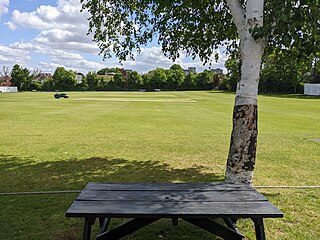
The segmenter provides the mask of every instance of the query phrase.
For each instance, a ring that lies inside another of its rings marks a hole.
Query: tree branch
[[[239,33],[240,37],[244,37],[245,33],[245,14],[244,10],[239,1],[240,0],[226,0],[227,3],[230,10],[235,24]]]

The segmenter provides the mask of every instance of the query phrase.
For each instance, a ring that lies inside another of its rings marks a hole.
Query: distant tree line
[[[43,76],[39,71],[32,72],[25,68],[23,68],[16,64],[11,71],[11,81],[13,85],[18,87],[19,91],[39,90],[48,91],[104,91],[127,90],[133,90],[144,89],[148,91],[151,91],[155,89],[168,90],[202,90],[219,89],[220,83],[223,81],[224,75],[207,70],[200,73],[190,73],[186,75],[180,65],[176,64],[173,65],[168,69],[157,68],[144,74],[140,74],[135,71],[126,70],[119,68],[105,68],[95,72],[89,72],[86,76],[82,75],[80,79],[76,80],[77,72],[60,67],[56,68],[54,74],[45,78],[41,78],[38,76]]]
[[[18,87],[19,91],[41,90],[46,91],[111,91],[144,89],[150,91],[155,89],[168,90],[209,90],[214,89],[235,91],[239,77],[239,59],[236,52],[226,61],[225,66],[228,70],[226,75],[213,72],[209,70],[205,70],[199,73],[190,73],[186,74],[179,64],[174,64],[168,69],[157,68],[144,74],[119,68],[105,68],[95,72],[90,72],[86,75],[82,75],[81,80],[76,80],[77,72],[60,67],[56,68],[54,74],[46,75],[37,70],[31,71],[17,64],[13,66],[11,72],[5,66],[0,74],[0,83],[4,76],[10,75],[12,84]],[[299,57],[291,53],[281,51],[279,52],[272,52],[264,57],[259,89],[260,93],[299,93],[303,92],[303,83],[320,83],[320,59],[316,57],[311,61],[307,62],[299,60]]]
[[[302,93],[304,83],[320,83],[320,56],[315,56],[310,60],[308,61],[301,57],[303,53],[290,50],[278,49],[272,52],[264,55],[262,61],[262,68],[259,85],[259,93]],[[219,88],[226,88],[235,91],[240,74],[240,63],[238,53],[234,53],[224,64],[228,71],[224,80],[221,84]]]

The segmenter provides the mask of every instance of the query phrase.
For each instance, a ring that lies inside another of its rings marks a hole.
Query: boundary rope
[[[43,191],[25,192],[5,192],[1,193],[0,191],[0,196],[6,196],[25,195],[44,195],[49,194],[47,195],[58,194],[76,193],[80,193],[82,191],[80,190],[61,190],[59,191]],[[265,188],[268,189],[320,189],[320,186],[254,186],[254,188],[261,189]]]
[[[254,186],[254,188],[281,188],[296,189],[313,189],[320,188],[320,186]]]
[[[57,194],[74,193],[79,193],[82,191],[80,190],[62,190],[60,191],[44,191],[28,192],[8,192],[0,193],[0,196],[4,196],[21,195],[41,195],[48,194],[49,195],[53,194]]]

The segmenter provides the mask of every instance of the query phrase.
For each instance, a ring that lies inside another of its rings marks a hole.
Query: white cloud
[[[38,15],[44,20],[51,22],[58,18],[61,14],[57,9],[57,8],[50,6],[41,5],[37,10]]]
[[[0,17],[5,14],[8,13],[9,0],[0,0]]]
[[[7,25],[9,29],[14,30],[18,29],[17,28],[17,27],[14,23],[10,22],[6,22],[5,25]]]
[[[73,52],[57,49],[53,49],[51,48],[47,49],[43,46],[30,43],[16,42],[11,44],[7,51],[16,51],[17,53],[24,54],[29,51],[32,51],[39,54],[47,56],[50,60],[50,63],[41,62],[38,64],[31,66],[29,61],[29,67],[35,69],[39,69],[46,72],[54,72],[55,68],[59,66],[62,66],[66,68],[85,73],[91,71],[96,71],[107,66],[101,62],[91,61],[84,58],[81,54]],[[28,59],[30,60],[30,56]]]
[[[58,57],[56,58],[52,58],[52,62],[40,62],[38,66],[35,68],[39,69],[44,72],[49,72],[53,73],[57,67],[63,67],[67,69],[70,69],[75,71],[84,73],[85,74],[90,71],[97,71],[97,69],[100,69],[106,67],[106,65],[98,62],[93,61],[89,61],[83,58],[78,59],[76,60],[70,61],[70,59],[62,57]]]
[[[18,10],[14,10],[12,13],[11,21],[6,23],[11,29],[15,29],[19,26],[40,29],[46,28],[46,27],[48,24],[41,19],[36,13],[36,12],[27,13],[25,12],[21,12]]]
[[[41,47],[38,46],[31,43],[24,43],[23,41],[21,42],[16,42],[9,44],[10,48],[15,49],[21,50],[36,51],[40,52],[41,51]]]
[[[25,66],[27,66],[29,61],[31,61],[31,56],[26,51],[12,48],[10,47],[4,46],[0,44],[0,66],[11,66],[15,64],[19,64]]]
[[[32,43],[45,46],[46,48],[55,49],[72,50],[80,52],[97,54],[99,50],[96,44],[92,42],[92,37],[87,35],[88,24],[87,19],[89,14],[85,12],[80,12],[81,5],[79,0],[59,0],[57,6],[55,7],[48,5],[40,5],[35,11],[29,12],[22,12],[16,9],[12,13],[11,20],[5,24],[11,29],[14,30],[18,28],[31,28],[39,30],[41,32],[34,39]]]
[[[132,68],[136,70],[145,72],[149,71],[158,67],[164,68],[168,68],[173,64],[175,63],[180,64],[182,63],[181,59],[178,59],[174,62],[163,55],[163,54],[160,47],[153,47],[149,48],[142,48],[140,54],[136,54],[135,59],[135,61],[130,60],[122,63],[127,68]]]
[[[47,72],[54,73],[54,72],[57,67],[61,67],[61,64],[53,63],[44,62],[40,62],[38,66],[34,68],[37,69],[41,70],[41,72]]]
[[[87,35],[87,31],[88,25],[87,21],[88,13],[80,13],[81,5],[79,0],[59,0],[56,7],[48,5],[40,5],[35,11],[27,12],[22,12],[16,9],[12,13],[11,20],[5,24],[12,30],[23,28],[32,28],[40,31],[38,35],[33,38],[30,42],[26,42],[22,41],[9,44],[10,48],[17,51],[25,51],[45,56],[45,58],[49,58],[51,62],[47,63],[42,61],[35,66],[29,66],[33,68],[44,68],[43,71],[49,71],[53,72],[57,66],[63,66],[70,69],[85,71],[91,71],[106,67],[103,63],[88,60],[83,57],[84,54],[92,54],[97,55],[99,50],[96,44],[92,42],[92,37]]]
[[[46,30],[54,28],[69,29],[76,29],[87,30],[87,21],[88,13],[84,12],[80,13],[81,5],[79,0],[59,0],[57,8],[49,5],[40,5],[35,11],[29,12],[22,12],[16,9],[12,12],[11,21],[7,22],[7,26],[14,26],[14,28],[20,27],[25,28],[25,27],[32,28],[40,30]]]
[[[104,64],[93,61],[89,61],[79,54],[75,53],[72,53],[60,50],[54,50],[54,51],[50,53],[51,59],[53,64],[59,65],[81,72],[95,71],[98,69],[104,68],[105,66]]]
[[[85,33],[77,33],[70,30],[63,29],[57,28],[53,28],[53,29],[41,31],[41,33],[33,40],[34,44],[41,45],[46,48],[53,49],[57,49],[72,50],[81,53],[87,53],[98,54],[99,50],[96,44],[91,41],[91,37],[86,35]]]
[[[193,60],[189,60],[183,52],[179,55],[181,56],[173,62],[173,61],[164,56],[161,50],[161,47],[152,47],[150,48],[142,48],[140,54],[135,54],[135,61],[130,60],[125,62],[123,62],[123,66],[128,69],[132,69],[144,73],[159,67],[166,69],[170,68],[174,64],[179,64],[183,69],[187,69],[189,67],[197,67],[197,72],[201,72],[204,70],[209,68],[208,64],[204,66],[201,61],[197,58]],[[227,58],[223,52],[223,48],[219,48],[217,53],[218,53],[220,58],[218,62],[213,61],[210,67],[213,68],[220,68],[224,69],[224,62]]]
[[[31,40],[25,43],[24,41],[16,42],[9,45],[8,50],[13,53],[20,52],[25,56],[20,56],[19,61],[24,62],[32,56],[39,54],[50,60],[50,63],[41,62],[34,66],[34,62],[29,61],[29,67],[41,69],[40,70],[53,72],[57,66],[61,66],[85,73],[87,71],[96,71],[105,67],[109,67],[120,66],[118,62],[107,60],[105,64],[95,61],[91,61],[83,57],[88,55],[95,56],[98,54],[99,50],[96,44],[92,42],[92,36],[87,35],[88,24],[87,19],[89,16],[87,12],[80,12],[81,4],[79,0],[57,0],[57,6],[41,5],[35,10],[30,12],[23,12],[17,9],[12,12],[11,19],[6,24],[10,29],[15,30],[26,28],[31,28],[39,31],[37,35]],[[157,67],[168,68],[175,63],[180,64],[183,68],[196,67],[198,72],[202,71],[210,66],[203,66],[199,59],[192,61],[183,54],[174,62],[164,56],[160,47],[152,47],[150,48],[142,48],[141,54],[136,55],[136,61],[129,61],[123,62],[123,67],[141,72],[147,72]],[[223,63],[225,58],[222,54],[222,49],[218,49],[222,60],[217,63],[213,62],[211,68],[223,68]],[[9,0],[0,0],[0,7],[2,3],[9,3]]]

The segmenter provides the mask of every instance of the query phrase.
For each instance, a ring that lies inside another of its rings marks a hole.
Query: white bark
[[[264,0],[247,0],[245,10],[238,0],[226,0],[239,34],[240,40],[241,74],[241,78],[238,84],[236,94],[233,122],[233,128],[227,165],[226,172],[226,176],[225,180],[231,182],[242,182],[252,184],[253,178],[253,171],[255,162],[257,133],[257,99],[259,79],[260,74],[261,60],[264,48],[264,43],[263,39],[254,39],[250,31],[254,28],[263,26],[263,14]]]
[[[244,10],[238,0],[227,0],[227,3],[233,17],[235,25],[236,25],[238,32],[240,36],[244,35],[245,31],[245,15]]]
[[[264,48],[264,43],[262,39],[255,40],[249,31],[255,27],[259,27],[263,26],[263,12],[264,0],[248,0],[247,2],[245,16],[246,14],[245,25],[245,29],[244,34],[239,33],[240,35],[241,48],[240,51],[242,64],[241,67],[241,78],[238,84],[236,96],[236,100],[235,105],[241,105],[250,104],[257,105],[257,98],[259,78],[260,74],[261,60]]]
[[[258,84],[260,72],[261,59],[264,48],[264,43],[262,39],[254,40],[250,31],[251,28],[263,26],[263,14],[264,0],[248,0],[246,3],[246,9],[243,8],[238,0],[227,0],[227,3],[233,17],[233,19],[238,31],[240,39],[240,52],[242,64],[241,67],[241,79],[238,84],[236,96],[237,96],[235,104],[236,105],[252,104],[257,105],[257,100]]]

